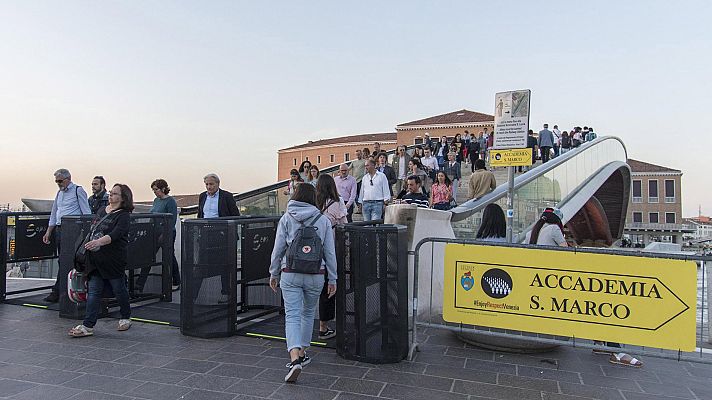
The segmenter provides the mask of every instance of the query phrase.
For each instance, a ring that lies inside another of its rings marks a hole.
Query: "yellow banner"
[[[505,166],[528,166],[532,165],[532,148],[522,148],[524,149],[496,150],[490,150],[490,166],[494,167]]]
[[[449,322],[621,343],[694,352],[696,345],[696,317],[697,271],[695,262],[689,261],[536,249],[528,249],[478,245],[447,244],[445,256],[443,318]]]

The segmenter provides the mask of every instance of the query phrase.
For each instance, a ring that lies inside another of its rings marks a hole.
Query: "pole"
[[[514,212],[513,208],[514,186],[514,166],[508,166],[508,181],[507,202],[506,221],[507,225],[506,232],[506,237],[507,243],[512,243],[513,239],[513,216]]]

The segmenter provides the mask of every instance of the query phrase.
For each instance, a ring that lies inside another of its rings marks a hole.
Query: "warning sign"
[[[490,150],[490,165],[494,167],[505,166],[528,166],[532,165],[532,148],[526,148],[524,149],[498,150]]]
[[[687,351],[695,350],[697,277],[695,262],[652,258],[492,246],[448,244],[446,248],[443,317],[450,322],[565,336]]]

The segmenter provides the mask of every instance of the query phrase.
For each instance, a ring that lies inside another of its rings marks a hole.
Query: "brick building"
[[[463,134],[465,130],[478,135],[487,127],[488,132],[493,132],[494,122],[494,116],[471,111],[463,109],[458,111],[417,120],[397,125],[394,132],[361,134],[313,141],[287,148],[278,150],[278,180],[289,179],[289,171],[293,168],[298,168],[302,161],[308,160],[315,164],[321,169],[352,160],[355,156],[355,150],[367,147],[372,151],[374,142],[381,143],[381,150],[392,150],[399,144],[411,145],[422,143],[426,131],[434,141],[442,136],[453,137],[458,133]]]
[[[632,243],[644,246],[653,241],[678,243],[682,243],[682,236],[694,232],[694,228],[683,223],[682,215],[681,178],[683,173],[679,170],[635,160],[629,158],[628,162],[632,172],[632,178],[631,195],[625,227],[625,233],[629,235]]]

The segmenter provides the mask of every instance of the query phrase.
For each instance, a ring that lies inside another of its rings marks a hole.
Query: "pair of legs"
[[[290,273],[285,272],[281,274],[280,286],[285,309],[285,324],[287,347],[292,362],[304,356],[306,350],[310,345],[312,337],[317,302],[324,286],[324,276],[320,274],[312,274]]]
[[[363,220],[365,221],[369,221],[381,219],[384,209],[384,205],[383,201],[378,200],[374,201],[364,201],[362,206]]]
[[[323,334],[329,333],[329,329],[328,322],[335,319],[336,307],[336,301],[335,296],[329,297],[327,289],[328,289],[328,280],[326,275],[324,275],[324,282],[322,290],[319,297],[319,327],[320,339]]]
[[[172,276],[172,286],[179,286],[181,281],[180,272],[180,268],[177,259],[175,255],[175,248],[176,232],[174,229],[172,239],[172,246],[173,251],[171,252],[172,260],[173,261],[171,270]],[[140,274],[136,282],[136,290],[139,292],[143,292],[144,287],[151,269],[149,266],[145,268],[141,268]]]
[[[93,328],[96,323],[100,309],[101,304],[101,300],[104,294],[106,284],[111,287],[114,296],[119,302],[121,319],[130,320],[131,312],[128,291],[126,285],[126,276],[113,279],[104,279],[97,272],[90,276],[88,283],[87,301],[85,318],[82,324],[88,328]]]
[[[62,269],[61,262],[61,256],[56,259],[59,267],[58,270],[58,275],[55,282],[50,294],[44,298],[44,301],[49,302],[55,303],[59,301],[59,291],[60,283],[59,274],[62,274],[64,270]],[[57,254],[61,255],[61,228],[58,224],[54,229],[53,234],[55,242],[57,246]],[[67,274],[69,270],[63,273]]]
[[[541,148],[541,154],[542,164],[548,162],[550,159],[550,152],[552,148],[553,147],[543,146]]]

